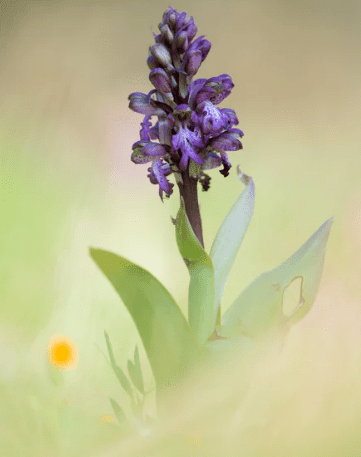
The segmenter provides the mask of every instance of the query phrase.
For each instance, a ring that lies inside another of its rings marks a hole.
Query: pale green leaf
[[[112,368],[116,375],[121,385],[132,399],[133,395],[130,383],[126,375],[116,363],[113,351],[111,345],[109,337],[106,331],[104,331],[105,338]]]
[[[221,301],[225,285],[231,269],[247,230],[252,216],[254,207],[255,191],[254,183],[252,178],[242,173],[237,166],[238,177],[246,186],[232,207],[221,225],[213,242],[210,253],[214,269],[215,287],[214,316],[220,311]]]
[[[119,423],[123,425],[124,423],[128,423],[127,422],[126,416],[123,410],[120,406],[114,399],[110,398],[109,398],[112,408],[117,419]]]
[[[90,253],[93,259],[110,281],[123,301],[133,319],[141,338],[149,360],[157,385],[157,392],[177,384],[180,380],[189,370],[199,354],[199,347],[185,318],[172,297],[160,282],[146,270],[123,258],[112,253],[98,249],[90,249]]]
[[[134,356],[134,363],[130,360],[128,360],[128,371],[131,379],[133,383],[140,393],[145,394],[144,387],[143,379],[141,369],[139,355],[138,347],[136,345]]]
[[[310,238],[306,243],[287,260],[274,269],[261,275],[244,290],[225,314],[223,320],[223,326],[218,330],[218,334],[225,337],[233,337],[237,335],[244,335],[256,338],[263,336],[271,329],[283,324],[288,325],[293,325],[305,316],[310,310],[315,300],[322,274],[326,245],[333,219],[333,217],[324,223]],[[286,288],[298,278],[302,278],[301,292],[299,296],[298,305],[291,315],[285,315],[283,311],[283,295]]]
[[[214,292],[214,273],[212,261],[199,242],[190,224],[185,211],[184,201],[181,197],[181,204],[176,221],[176,238],[179,251],[183,258],[189,271],[190,276],[190,280],[188,300],[188,317],[189,323],[195,334],[199,343],[204,344],[213,332],[215,321],[213,314]]]

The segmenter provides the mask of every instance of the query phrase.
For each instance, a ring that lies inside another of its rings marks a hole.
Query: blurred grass
[[[170,219],[178,210],[177,189],[169,202],[161,204],[157,190],[146,178],[146,168],[130,163],[131,144],[138,138],[140,116],[127,110],[127,95],[134,91],[150,91],[145,62],[149,44],[168,2],[128,1],[13,1],[0,3],[0,184],[0,436],[1,456],[47,456],[94,455],[114,442],[114,456],[124,449],[138,456],[151,442],[132,438],[121,448],[116,424],[101,422],[102,415],[113,414],[107,397],[114,397],[130,414],[128,401],[98,347],[104,350],[103,330],[107,329],[122,369],[139,339],[134,326],[122,303],[87,255],[90,245],[114,251],[151,271],[166,286],[186,313],[188,273],[179,256]],[[256,181],[256,206],[251,225],[229,279],[224,296],[224,310],[252,279],[289,257],[328,217],[335,216],[327,251],[322,290],[312,313],[291,333],[280,371],[271,368],[282,364],[274,354],[259,361],[259,374],[235,372],[256,382],[242,413],[229,427],[226,441],[205,417],[206,403],[214,407],[220,417],[227,401],[237,405],[237,389],[229,389],[229,401],[215,388],[198,408],[188,411],[189,418],[180,423],[178,417],[158,435],[146,455],[177,455],[175,447],[186,446],[188,455],[287,455],[359,455],[360,395],[360,302],[361,144],[358,133],[361,119],[360,48],[361,7],[358,1],[229,2],[189,0],[171,5],[194,16],[200,34],[205,34],[214,45],[197,77],[229,73],[235,82],[233,93],[222,105],[235,109],[245,134],[243,151],[229,154],[231,161]],[[211,190],[200,195],[206,249],[210,246],[225,215],[243,188],[233,171],[227,179],[212,170]],[[47,369],[46,348],[50,337],[59,331],[69,335],[79,346],[79,363],[75,371],[63,373],[61,384],[53,385]],[[141,349],[141,365],[146,368],[146,388],[153,387],[150,368]],[[277,391],[263,384],[271,369]],[[258,418],[266,418],[266,428],[259,428]],[[212,403],[219,396],[219,409]]]

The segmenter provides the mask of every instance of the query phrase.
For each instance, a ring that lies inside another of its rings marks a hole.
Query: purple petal
[[[224,108],[219,110],[227,116],[229,120],[227,128],[229,129],[235,125],[238,125],[239,122],[235,112],[234,111],[234,110],[228,108]]]
[[[191,108],[195,108],[195,105],[194,105],[198,92],[202,89],[205,84],[207,80],[205,79],[199,79],[192,81],[188,88],[189,95],[188,104]]]
[[[140,140],[145,141],[150,141],[150,137],[151,121],[150,123],[151,116],[145,116],[145,117],[142,123],[141,124],[140,136]]]
[[[129,108],[138,113],[143,114],[148,116],[165,114],[165,111],[158,106],[156,104],[148,95],[138,92],[136,92],[129,95],[128,99],[130,100]]]
[[[223,133],[216,138],[212,140],[209,145],[212,148],[216,149],[220,151],[234,151],[239,150],[243,148],[242,143],[236,138],[240,136],[238,133],[229,131]],[[237,128],[232,130],[238,130]]]
[[[165,147],[162,145],[158,143],[148,142],[150,143],[145,144],[142,149],[143,154],[149,156],[153,157],[156,156],[160,156],[158,157],[164,156],[168,153]]]
[[[201,104],[205,100],[209,100],[215,105],[219,104],[222,101],[229,95],[234,85],[230,76],[226,74],[224,74],[217,77],[213,77],[207,80],[202,90],[198,93],[196,103],[197,105]]]
[[[219,133],[226,128],[227,124],[229,120],[228,116],[219,109],[213,105],[210,101],[205,101],[201,106],[203,116],[202,121],[202,130],[204,134],[209,135],[213,135]]]
[[[182,154],[180,163],[180,167],[183,171],[187,168],[188,162],[190,158],[194,160],[197,164],[202,165],[204,161],[196,152],[196,148],[200,148],[203,147],[203,142],[201,138],[197,136],[196,132],[193,132],[186,127],[180,126],[179,131],[172,138],[172,145],[175,151],[176,150],[180,149]]]
[[[214,152],[210,152],[205,158],[204,163],[202,166],[202,170],[212,169],[221,166],[222,162],[221,158],[215,153]]]

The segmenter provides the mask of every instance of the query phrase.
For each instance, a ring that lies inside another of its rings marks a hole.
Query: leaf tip
[[[237,165],[237,171],[238,177],[243,184],[247,186],[252,178],[250,177],[252,176],[247,175],[241,171],[240,166],[241,165]]]

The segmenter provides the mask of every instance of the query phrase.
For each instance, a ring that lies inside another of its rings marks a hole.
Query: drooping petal
[[[141,122],[140,139],[142,141],[150,141],[150,137],[151,121],[150,122],[151,116],[145,116],[145,117],[142,123]]]
[[[206,157],[204,159],[204,163],[202,166],[202,170],[204,170],[216,168],[222,165],[222,161],[221,159],[216,153],[212,152],[210,153],[208,153]]]
[[[150,139],[155,140],[159,140],[159,122],[157,121],[155,125],[151,128],[150,127],[149,133]]]
[[[173,190],[172,189],[174,185],[167,180],[166,176],[172,173],[171,166],[167,163],[163,163],[161,159],[157,157],[154,161],[152,165],[148,170],[150,172],[148,176],[150,180],[153,184],[159,184],[159,194],[163,202],[163,192],[165,192],[168,197],[172,194]]]
[[[232,166],[228,158],[228,156],[225,152],[221,152],[221,158],[223,166],[224,167],[223,170],[220,170],[220,173],[224,175],[224,177],[227,177],[229,174],[229,170]]]

